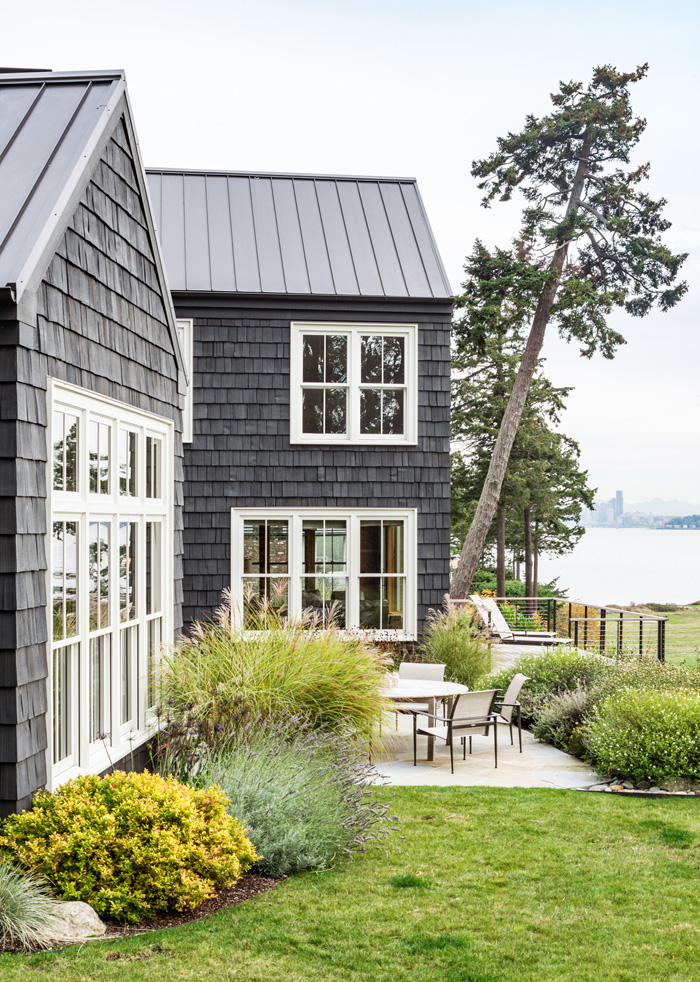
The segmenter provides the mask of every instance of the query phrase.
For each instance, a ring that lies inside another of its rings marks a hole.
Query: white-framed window
[[[149,738],[154,728],[153,716],[155,667],[161,643],[172,639],[173,578],[172,573],[173,532],[172,495],[173,423],[55,380],[49,380],[50,423],[49,427],[48,504],[51,545],[48,577],[50,590],[49,635],[51,641],[49,774],[52,787],[78,772],[99,772]]]
[[[416,444],[417,438],[417,325],[359,324],[329,324],[292,322],[290,330],[290,430],[292,443]]]
[[[338,626],[346,629],[415,638],[416,626],[416,509],[356,509],[307,507],[298,509],[270,508],[232,508],[232,579],[233,617],[246,623],[248,613],[255,610],[261,597],[268,598],[273,605],[294,614],[307,610],[316,611],[322,624],[333,616]]]
[[[192,442],[193,438],[193,319],[177,319],[177,325],[188,379],[183,416],[183,443]]]

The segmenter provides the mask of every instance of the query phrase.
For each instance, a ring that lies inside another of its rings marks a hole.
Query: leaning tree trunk
[[[540,296],[527,342],[494,448],[489,468],[473,520],[468,531],[457,568],[452,579],[450,593],[451,599],[465,599],[482,555],[487,535],[496,512],[511,451],[526,401],[530,384],[536,368],[552,306],[555,300],[568,250],[569,240],[558,241],[549,269],[553,275],[548,286]],[[589,137],[585,134],[581,153],[566,212],[567,219],[577,210],[587,173]]]
[[[532,542],[531,525],[530,508],[525,508],[523,513],[524,529],[525,576],[525,591],[526,601],[525,608],[528,615],[532,614],[532,601],[531,601],[533,585],[532,574],[533,570],[532,565]]]
[[[496,593],[499,598],[505,597],[505,579],[506,581],[505,558],[506,545],[505,538],[505,519],[506,507],[504,501],[500,500],[497,507],[497,555],[496,568],[497,582]]]

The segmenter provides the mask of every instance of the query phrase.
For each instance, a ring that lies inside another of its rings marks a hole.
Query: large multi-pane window
[[[417,422],[416,325],[324,325],[295,323],[291,325],[291,436],[293,442],[415,443]]]
[[[76,767],[98,770],[148,738],[153,723],[150,712],[155,704],[156,665],[161,643],[172,635],[169,611],[172,606],[170,566],[172,517],[171,482],[172,431],[168,421],[135,412],[125,406],[55,382],[53,386],[50,441],[51,561],[50,566],[52,659],[51,684],[53,781],[62,779]]]
[[[415,510],[391,510],[307,508],[298,510],[245,508],[232,510],[232,579],[235,616],[242,617],[248,627],[264,627],[265,623],[258,613],[268,604],[288,614],[312,613],[321,625],[333,622],[341,628],[409,634],[415,633]]]

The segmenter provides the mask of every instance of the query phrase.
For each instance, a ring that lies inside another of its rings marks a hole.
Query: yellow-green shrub
[[[0,850],[27,868],[42,875],[63,899],[89,902],[99,915],[116,920],[136,921],[150,919],[171,910],[180,911],[193,908],[220,888],[232,886],[258,857],[238,822],[227,814],[228,799],[216,785],[203,792],[151,773],[134,774],[118,771],[103,778],[91,775],[72,780],[53,793],[39,792],[30,811],[8,817],[2,827]]]

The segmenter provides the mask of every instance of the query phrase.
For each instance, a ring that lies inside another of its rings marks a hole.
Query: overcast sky
[[[609,62],[624,71],[649,61],[649,78],[633,87],[633,107],[649,122],[637,157],[653,164],[649,193],[668,198],[669,245],[691,254],[684,271],[691,291],[675,310],[640,320],[618,315],[615,325],[629,341],[612,362],[580,359],[577,350],[552,337],[546,343],[549,374],[556,383],[575,386],[563,426],[579,442],[593,483],[606,499],[620,487],[629,502],[658,496],[700,503],[700,387],[697,380],[700,363],[700,209],[698,203],[700,60],[700,3],[680,0],[591,0],[577,6],[549,0],[431,0],[253,0],[125,0],[97,5],[93,0],[28,0],[3,7],[1,64],[66,70],[125,68],[144,161],[152,166],[416,176],[454,290],[460,286],[464,258],[476,238],[506,247],[519,226],[517,205],[481,209],[469,164],[493,151],[497,136],[521,128],[526,113],[545,114],[559,79],[588,80],[592,66]]]

